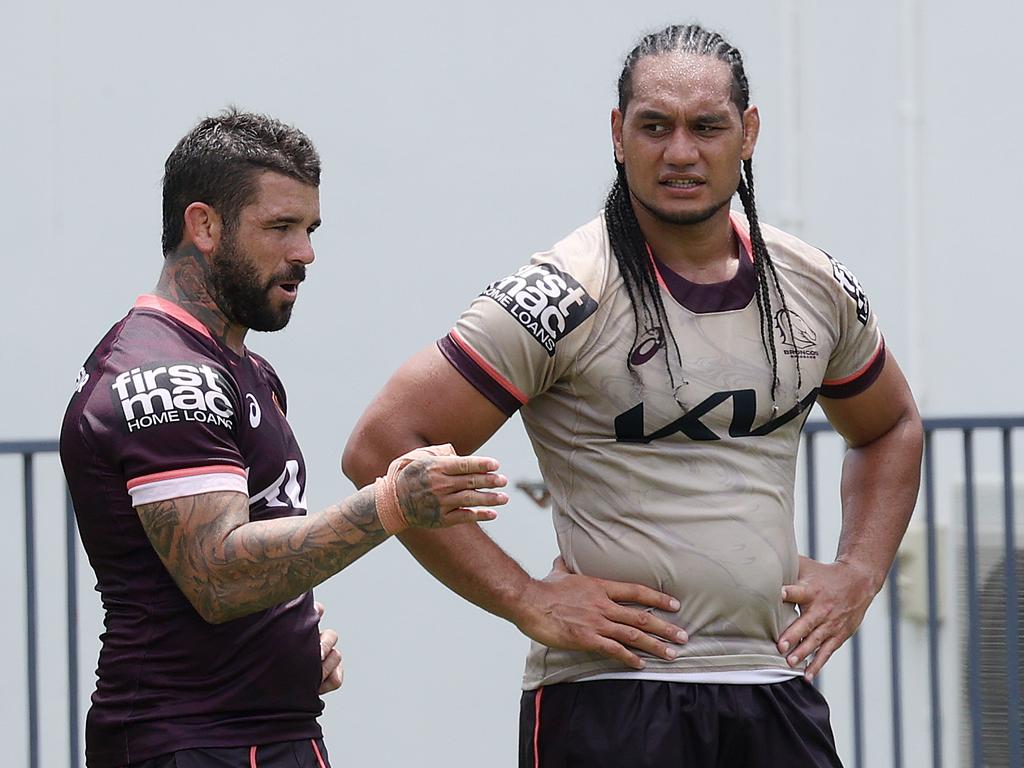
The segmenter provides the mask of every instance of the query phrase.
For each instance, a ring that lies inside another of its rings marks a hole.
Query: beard
[[[225,233],[221,246],[210,256],[209,289],[212,297],[219,307],[231,321],[254,331],[276,331],[285,327],[290,319],[294,302],[290,301],[276,306],[270,299],[270,291],[275,285],[285,282],[301,282],[305,277],[305,266],[301,264],[292,264],[265,282],[261,282],[256,266],[239,250],[233,233]]]
[[[669,212],[648,203],[639,197],[634,191],[630,190],[631,198],[658,220],[664,223],[678,225],[693,225],[702,223],[710,219],[724,207],[728,206],[732,198],[732,195],[702,210],[693,212]]]

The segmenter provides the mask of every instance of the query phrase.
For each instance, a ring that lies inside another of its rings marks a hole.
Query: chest
[[[281,401],[267,376],[256,370],[247,370],[236,375],[240,411],[237,422],[238,448],[245,464],[250,498],[250,514],[253,519],[266,519],[284,516],[304,514],[306,509],[306,468],[299,445],[284,413]]]
[[[621,290],[608,307],[602,329],[580,356],[572,386],[577,394],[593,404],[591,415],[596,421],[608,422],[617,443],[648,443],[658,440],[710,441],[761,437],[787,427],[796,434],[823,378],[836,337],[826,314],[791,290],[786,309],[776,308],[765,323],[755,300],[742,309],[704,314],[692,312],[664,297],[668,323],[652,320],[642,323],[638,334],[629,298]]]

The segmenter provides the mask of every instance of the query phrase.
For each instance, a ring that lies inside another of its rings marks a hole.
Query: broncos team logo
[[[775,324],[781,336],[782,344],[789,349],[783,350],[788,356],[809,357],[818,357],[818,351],[810,349],[817,343],[817,334],[802,317],[791,310],[780,310],[775,317]]]

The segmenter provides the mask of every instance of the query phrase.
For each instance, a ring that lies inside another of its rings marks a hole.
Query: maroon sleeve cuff
[[[521,406],[521,402],[500,383],[457,343],[453,339],[450,333],[437,341],[437,345],[442,354],[460,374],[507,417],[513,416]]]
[[[886,355],[884,339],[873,359],[861,370],[849,378],[833,382],[823,382],[820,391],[821,396],[834,399],[845,399],[862,393],[876,381],[884,366]]]

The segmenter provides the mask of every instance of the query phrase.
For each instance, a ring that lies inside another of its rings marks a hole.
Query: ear
[[[759,132],[760,124],[759,113],[756,106],[749,106],[742,115],[743,131],[743,142],[741,152],[741,156],[744,161],[751,159],[753,154]]]
[[[611,130],[614,152],[616,160],[620,163],[624,163],[624,153],[622,141],[622,136],[624,116],[617,107],[611,111]]]
[[[221,217],[217,211],[206,203],[194,202],[187,207],[184,213],[184,237],[191,242],[202,253],[207,255],[213,252],[219,244],[223,227],[223,223]]]

